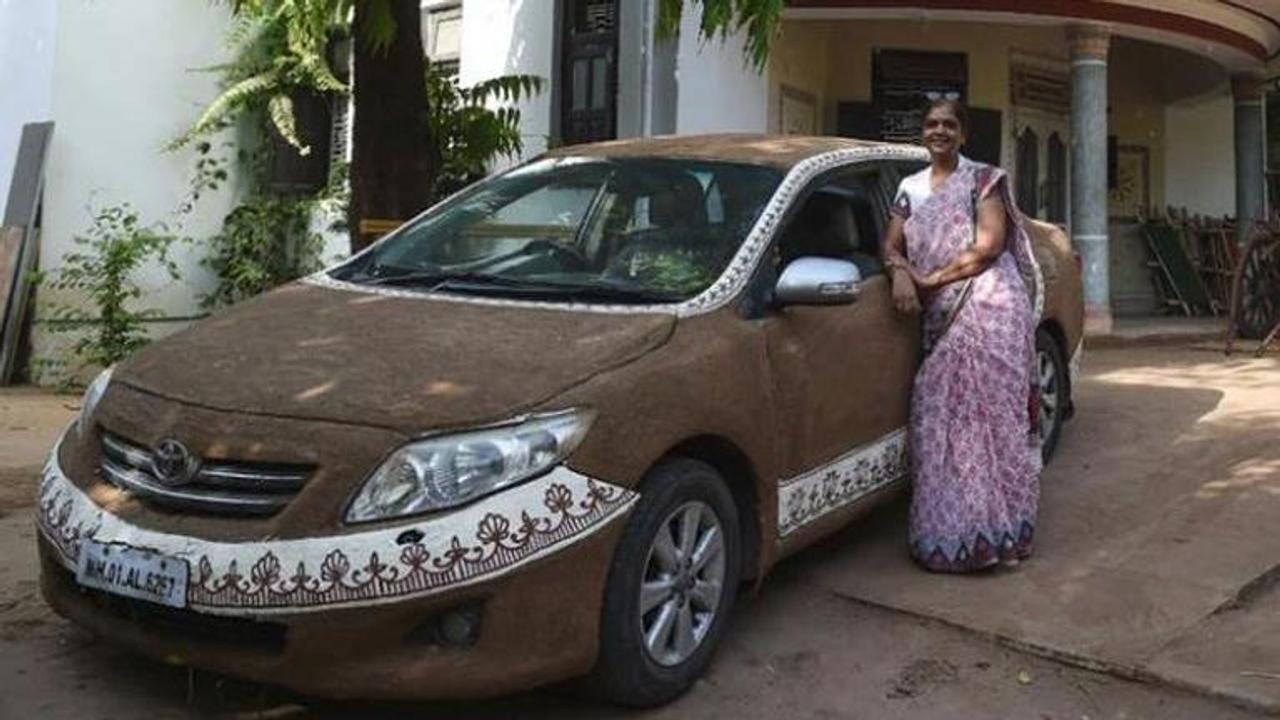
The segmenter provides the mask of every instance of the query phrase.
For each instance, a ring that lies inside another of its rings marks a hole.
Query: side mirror
[[[826,305],[849,304],[858,298],[861,276],[856,264],[847,261],[817,257],[802,257],[791,262],[784,270],[775,288],[775,299],[779,305]]]

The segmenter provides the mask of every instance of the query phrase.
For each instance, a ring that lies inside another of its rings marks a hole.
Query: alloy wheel
[[[700,501],[690,501],[679,506],[662,522],[652,540],[640,589],[639,613],[645,648],[652,661],[666,667],[676,666],[690,658],[702,643],[713,625],[720,607],[726,572],[724,531],[719,518],[709,505]]]
[[[1061,382],[1055,362],[1048,351],[1042,349],[1037,351],[1040,394],[1039,413],[1041,436],[1048,439],[1052,434],[1058,417],[1057,409],[1061,401]]]

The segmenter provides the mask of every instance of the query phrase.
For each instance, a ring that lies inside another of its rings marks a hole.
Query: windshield
[[[601,302],[677,302],[697,295],[717,278],[738,249],[780,181],[783,174],[774,168],[705,161],[643,158],[547,158],[526,165],[468,190],[333,272],[335,277],[353,282],[468,293]]]

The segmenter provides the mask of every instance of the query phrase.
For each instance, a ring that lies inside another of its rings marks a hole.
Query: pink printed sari
[[[910,425],[913,490],[909,531],[912,556],[928,569],[958,573],[1030,556],[1038,507],[1040,460],[1038,437],[1028,399],[1037,397],[1034,337],[1042,302],[1042,280],[1003,171],[962,158],[954,173],[914,208],[907,194],[901,191],[893,211],[905,219],[907,259],[924,274],[938,271],[974,242],[975,205],[992,193],[999,192],[1009,210],[1005,252],[980,275],[948,286],[923,299],[926,357],[914,381]]]

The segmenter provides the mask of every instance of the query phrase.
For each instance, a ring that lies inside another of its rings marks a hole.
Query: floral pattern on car
[[[308,539],[236,543],[208,542],[135,528],[104,510],[68,481],[51,459],[43,475],[39,498],[38,525],[63,565],[74,572],[79,558],[81,539],[88,537],[100,542],[122,542],[186,560],[191,567],[186,595],[189,608],[211,614],[296,612],[405,599],[495,577],[580,540],[628,511],[638,497],[634,492],[562,469],[447,516],[361,533]]]
[[[900,429],[867,445],[856,448],[826,465],[779,483],[779,539],[783,538],[824,516],[896,481],[906,478],[908,473],[907,430]]]

